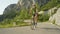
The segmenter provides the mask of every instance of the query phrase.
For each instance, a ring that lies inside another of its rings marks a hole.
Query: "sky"
[[[8,5],[13,4],[18,2],[18,0],[0,0],[0,15],[2,15],[4,10]]]

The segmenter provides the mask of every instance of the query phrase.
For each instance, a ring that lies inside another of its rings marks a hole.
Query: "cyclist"
[[[31,5],[33,6],[32,10],[32,14],[33,18],[32,16],[31,28],[34,29],[36,28],[37,24],[38,17],[38,13],[36,7],[36,5],[35,4]]]

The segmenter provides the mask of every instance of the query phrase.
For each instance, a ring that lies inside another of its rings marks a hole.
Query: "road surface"
[[[60,27],[53,24],[47,23],[38,23],[37,28],[35,30],[31,30],[30,26],[19,27],[7,28],[0,28],[0,34],[60,34]]]

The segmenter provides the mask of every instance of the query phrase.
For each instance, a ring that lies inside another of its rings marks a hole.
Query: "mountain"
[[[56,6],[57,4],[59,7],[60,0],[19,0],[17,4],[11,4],[6,7],[3,13],[4,18],[14,18],[18,13],[21,17],[20,13],[21,10],[24,11],[27,13],[27,11],[29,9],[30,9],[33,3],[38,5],[37,8],[39,5],[39,10],[43,9],[41,10],[47,10]],[[23,14],[22,18],[24,15],[25,14]],[[22,15],[23,12],[21,13]],[[24,9],[27,9],[27,10],[26,10]],[[22,10],[22,9],[23,9],[23,10]]]
[[[24,8],[29,9],[30,9],[33,3],[35,3],[36,5],[36,3],[40,6],[42,6],[46,4],[47,3],[49,3],[47,2],[51,0],[19,0],[17,4],[11,4],[6,7],[3,13],[4,15],[9,14],[10,14],[12,10],[19,11]]]
[[[4,16],[2,15],[0,15],[0,23],[4,18]]]
[[[51,0],[19,0],[18,2],[18,6],[22,7],[23,8],[30,8],[34,2],[35,5],[36,4],[38,4],[40,6],[44,5],[50,1]]]
[[[11,4],[9,5],[7,6],[9,7],[6,7],[3,13],[4,14],[11,13],[9,12],[13,9],[15,9],[16,4]]]
[[[33,3],[36,4],[38,4],[41,11],[42,10],[47,10],[52,8],[56,6],[58,6],[59,8],[60,4],[60,0],[19,0],[17,4],[11,4],[6,7],[3,13],[4,14],[10,13],[12,9],[18,11],[20,11],[22,9],[28,9],[26,10],[30,9]],[[37,5],[37,7],[38,7],[38,6]]]

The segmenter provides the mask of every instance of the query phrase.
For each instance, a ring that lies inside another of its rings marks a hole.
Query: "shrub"
[[[41,16],[40,14],[38,18],[40,18],[38,20],[42,22],[50,20],[49,19],[49,15],[47,14],[41,14]]]

